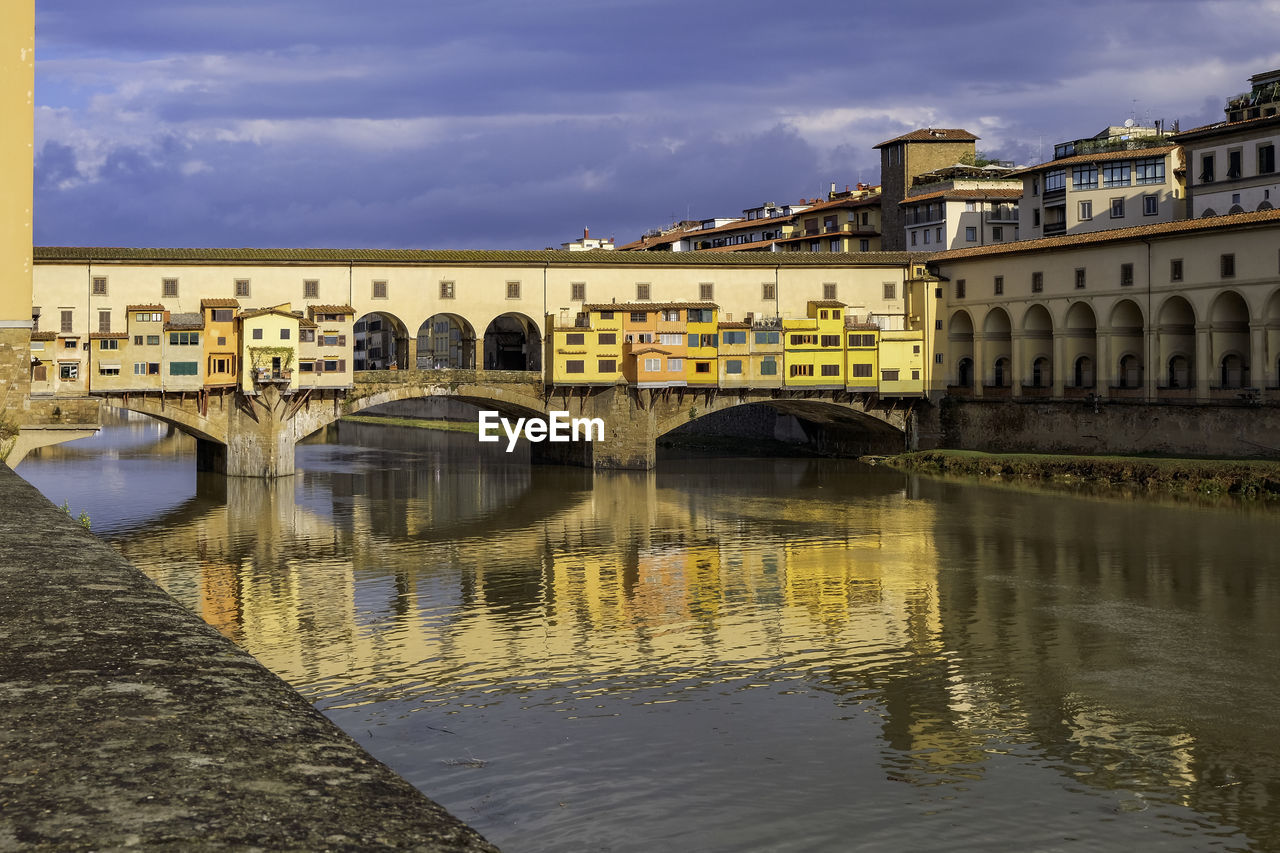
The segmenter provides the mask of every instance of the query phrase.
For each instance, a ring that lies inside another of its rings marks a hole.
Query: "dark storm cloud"
[[[1218,119],[1223,99],[1244,87],[1248,75],[1280,65],[1273,39],[1277,2],[1104,4],[908,3],[798,9],[756,0],[733,2],[423,2],[419,0],[199,0],[108,4],[87,0],[37,0],[37,242],[174,245],[338,245],[538,248],[571,239],[585,226],[624,242],[672,219],[733,215],[760,202],[819,195],[827,185],[878,180],[876,143],[923,124],[968,127],[986,153],[1026,164],[1059,142],[1129,118],[1183,119],[1183,127]]]

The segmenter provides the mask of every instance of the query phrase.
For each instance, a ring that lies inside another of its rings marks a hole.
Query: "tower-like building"
[[[886,251],[901,251],[906,249],[905,222],[901,202],[906,199],[912,180],[916,176],[958,163],[973,162],[976,155],[976,143],[978,137],[963,129],[923,128],[878,144],[881,158],[881,248]]]

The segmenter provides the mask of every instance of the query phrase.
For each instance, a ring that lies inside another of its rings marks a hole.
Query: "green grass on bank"
[[[445,431],[478,433],[478,424],[467,421],[454,421],[370,415],[349,415],[340,419],[341,422],[407,427]]]
[[[1026,479],[1123,486],[1157,492],[1232,495],[1248,498],[1280,499],[1280,462],[1265,460],[1248,460],[1121,456],[1091,456],[1033,453],[992,453],[958,450],[935,450],[905,453],[885,460],[884,464],[904,470],[1011,480]]]

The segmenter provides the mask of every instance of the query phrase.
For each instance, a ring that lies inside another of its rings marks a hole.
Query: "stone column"
[[[979,398],[983,397],[983,387],[987,380],[987,369],[985,353],[984,334],[976,331],[973,337],[973,363],[974,386],[973,391],[975,397]]]
[[[1011,393],[1014,398],[1021,397],[1024,378],[1028,373],[1027,366],[1024,362],[1025,354],[1024,331],[1013,331],[1011,341]]]
[[[1264,323],[1251,323],[1250,330],[1250,386],[1257,389],[1258,399],[1265,399],[1269,365],[1266,350],[1266,343],[1267,331]]]
[[[593,443],[591,450],[593,465],[596,469],[625,469],[648,470],[656,465],[657,416],[660,409],[667,409],[678,404],[673,400],[666,403],[659,400],[647,408],[641,408],[626,386],[618,385],[593,397],[587,410],[590,416],[603,418],[605,425],[605,441]],[[682,405],[696,406],[691,394]]]
[[[1066,336],[1063,332],[1055,331],[1053,337],[1052,394],[1055,399],[1064,397],[1065,377],[1070,367],[1066,362],[1065,352],[1066,348]]]
[[[1207,401],[1210,397],[1210,389],[1212,373],[1214,368],[1212,356],[1212,337],[1211,326],[1207,324],[1197,324],[1195,331],[1196,339],[1196,352],[1194,368],[1196,395],[1198,400]]]
[[[1095,393],[1104,399],[1110,396],[1110,388],[1114,381],[1117,368],[1112,362],[1111,341],[1111,327],[1100,327],[1095,330]]]
[[[294,452],[295,439],[292,418],[288,417],[291,401],[290,396],[282,395],[277,385],[268,383],[258,386],[259,393],[254,397],[237,394],[240,405],[228,413],[228,433],[224,464],[226,476],[273,478],[293,475],[295,471]]]
[[[1158,394],[1157,390],[1162,369],[1162,355],[1159,348],[1159,339],[1156,329],[1148,325],[1144,332],[1143,380],[1145,398],[1149,401],[1153,401],[1157,399]]]

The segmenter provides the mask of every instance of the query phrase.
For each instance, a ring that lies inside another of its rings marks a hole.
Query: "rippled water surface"
[[[146,423],[129,422],[94,439],[44,451],[18,469],[53,501],[90,514],[94,528],[166,589],[281,675],[377,756],[507,851],[1097,850],[1280,850],[1280,656],[1277,514],[1254,509],[1169,506],[917,479],[836,460],[663,459],[657,472],[604,474],[528,464],[461,434],[347,425],[326,440],[298,446],[298,477],[276,483],[196,477],[192,444]]]

